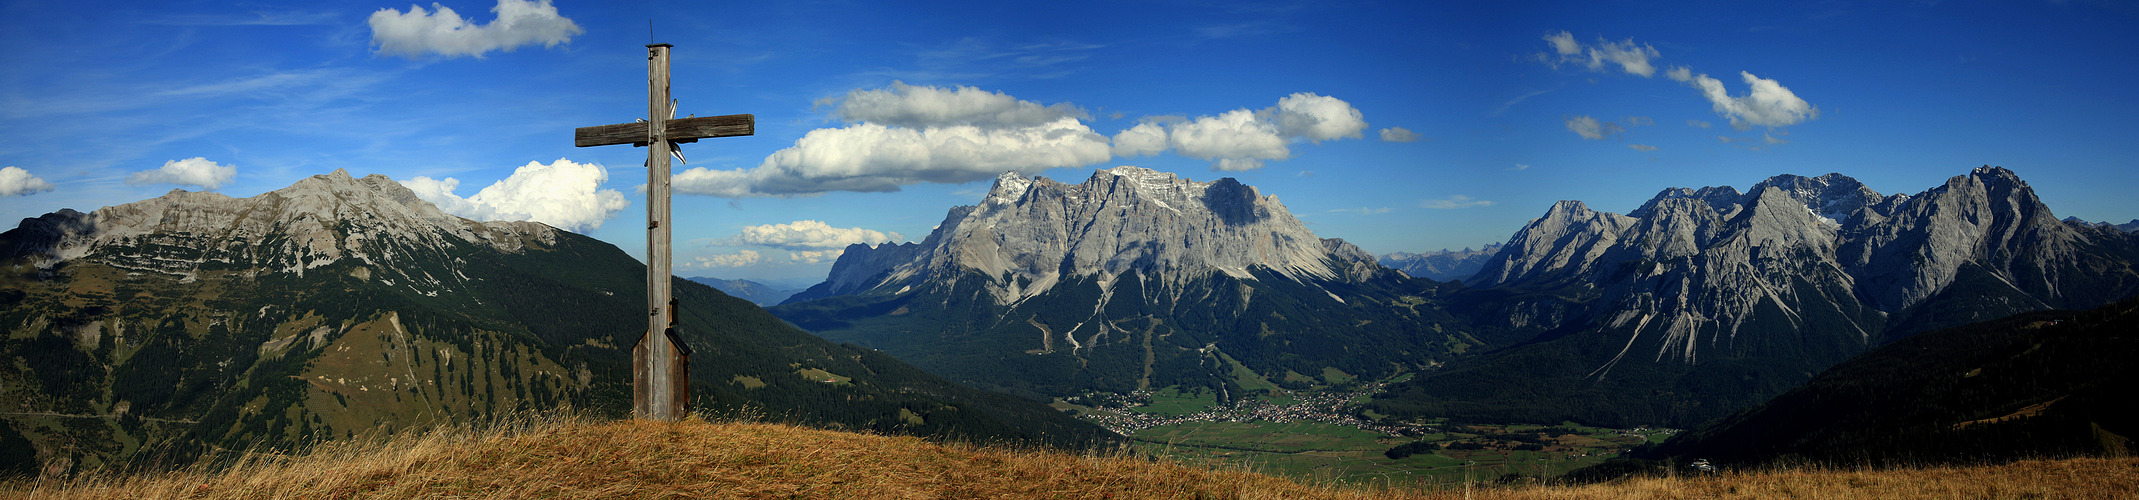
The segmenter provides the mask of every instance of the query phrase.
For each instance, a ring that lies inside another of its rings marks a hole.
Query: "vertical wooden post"
[[[670,93],[669,44],[647,44],[648,78],[648,119],[640,122],[576,128],[573,143],[578,147],[630,144],[648,147],[647,206],[648,210],[647,275],[648,320],[645,333],[633,349],[633,417],[657,420],[679,420],[687,415],[689,396],[689,359],[692,352],[677,332],[676,301],[671,292],[671,192],[669,159],[676,144],[693,142],[706,138],[754,135],[754,116],[745,114],[674,119],[674,102]]]
[[[667,125],[673,113],[669,84],[669,44],[650,44],[648,48],[648,186],[647,295],[649,307],[647,333],[634,348],[634,418],[671,421],[684,417],[688,379],[682,374],[683,352],[677,344],[674,329],[670,281],[671,272],[670,147]]]

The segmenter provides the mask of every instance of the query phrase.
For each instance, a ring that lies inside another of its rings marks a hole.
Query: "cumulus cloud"
[[[32,174],[28,171],[14,166],[8,166],[0,169],[0,197],[9,196],[24,196],[54,190],[54,185]]]
[[[1263,160],[1283,160],[1291,157],[1288,142],[1282,135],[1277,124],[1257,116],[1257,113],[1244,109],[1238,109],[1215,116],[1205,116],[1172,125],[1169,132],[1169,144],[1177,153],[1185,156],[1214,161],[1215,169],[1227,171],[1253,170],[1263,166]]]
[[[796,262],[811,264],[830,262],[836,261],[843,253],[845,249],[834,249],[836,250],[813,251],[789,251],[789,260]]]
[[[859,89],[851,91],[838,101],[834,114],[847,121],[868,122],[897,127],[919,128],[950,125],[972,125],[984,127],[1031,127],[1042,126],[1064,118],[1089,118],[1088,114],[1078,107],[1065,103],[1046,105],[1017,99],[1006,94],[965,86],[948,89],[929,86],[918,87],[894,81],[888,89]]]
[[[445,212],[476,220],[532,220],[569,230],[583,233],[598,229],[602,223],[629,205],[620,192],[598,187],[607,180],[606,170],[597,164],[574,162],[562,158],[547,165],[533,161],[519,168],[510,176],[482,189],[474,195],[464,198],[453,193],[460,181],[451,177],[441,180],[420,176],[400,182],[420,198],[432,203]]]
[[[672,179],[674,192],[735,198],[804,196],[833,191],[890,192],[907,185],[927,182],[956,184],[991,178],[1008,170],[1029,176],[1050,168],[1083,166],[1110,160],[1114,153],[1107,137],[1095,132],[1079,120],[1086,113],[1066,104],[1047,106],[969,87],[949,89],[895,84],[889,89],[854,91],[839,99],[832,115],[860,122],[808,132],[792,146],[774,152],[753,169],[716,170],[700,167],[677,173]]]
[[[732,243],[772,247],[793,251],[808,250],[842,249],[851,244],[874,244],[903,240],[902,235],[856,227],[850,228],[838,228],[816,220],[803,220],[782,224],[771,224],[745,227],[742,231],[730,239]]]
[[[539,43],[547,47],[569,42],[571,37],[584,31],[570,19],[560,16],[550,0],[500,0],[492,10],[497,17],[489,24],[473,24],[450,8],[434,3],[432,11],[413,4],[406,13],[390,8],[382,8],[367,19],[372,32],[372,44],[383,54],[416,57],[428,52],[448,57],[471,56],[479,58],[493,50],[511,51],[521,46]]]
[[[235,165],[220,165],[201,156],[187,159],[167,161],[160,169],[137,171],[130,174],[125,182],[131,185],[158,184],[192,185],[209,190],[218,189],[236,175]]]
[[[1611,122],[1601,122],[1589,116],[1584,115],[1568,118],[1565,123],[1566,128],[1589,140],[1600,140],[1623,131],[1623,127]]]
[[[1379,134],[1381,140],[1387,142],[1394,142],[1405,143],[1417,141],[1421,139],[1420,135],[1410,130],[1400,127],[1389,127],[1381,130]]]
[[[1760,78],[1748,72],[1741,72],[1741,77],[1750,89],[1748,94],[1742,97],[1734,97],[1728,94],[1722,82],[1705,74],[1692,75],[1680,78],[1684,73],[1678,68],[1673,70],[1671,77],[1697,89],[1711,102],[1716,113],[1728,119],[1733,127],[1739,130],[1747,130],[1754,126],[1777,127],[1792,125],[1818,117],[1818,109],[1775,80]]]
[[[1303,92],[1281,98],[1277,107],[1265,110],[1258,114],[1274,115],[1273,120],[1286,137],[1303,138],[1316,143],[1326,140],[1345,138],[1357,139],[1362,137],[1362,132],[1367,126],[1362,113],[1347,102],[1336,98]]]
[[[1572,34],[1564,30],[1542,37],[1553,50],[1535,54],[1532,58],[1556,68],[1562,64],[1579,64],[1592,71],[1604,71],[1608,65],[1616,65],[1626,73],[1652,78],[1656,71],[1650,59],[1660,57],[1660,53],[1650,45],[1634,43],[1630,38],[1616,43],[1600,37],[1595,45],[1586,46],[1575,40]]]
[[[790,147],[775,152],[754,169],[716,170],[699,167],[677,173],[672,180],[674,192],[735,198],[810,195],[831,191],[893,192],[905,185],[929,182],[954,184],[986,179],[1008,170],[1029,176],[1045,169],[1089,165],[1111,159],[1109,141],[1074,118],[1063,118],[1040,126],[1016,128],[987,128],[965,125],[916,129],[865,123],[845,127],[812,130]]]
[[[1487,200],[1476,200],[1464,195],[1453,195],[1446,199],[1422,201],[1419,206],[1423,208],[1436,209],[1455,209],[1492,206],[1494,202]]]
[[[1260,110],[1236,109],[1214,116],[1202,116],[1191,119],[1164,117],[1149,119],[1115,136],[1114,152],[1125,156],[1155,154],[1169,149],[1181,155],[1212,161],[1214,169],[1228,171],[1260,169],[1266,160],[1285,160],[1291,157],[1290,143],[1301,140],[1317,143],[1327,140],[1362,138],[1367,125],[1361,112],[1342,99],[1302,91],[1282,98],[1276,106]]]
[[[1115,156],[1126,157],[1153,155],[1164,152],[1169,146],[1169,137],[1164,127],[1158,123],[1146,121],[1116,134],[1113,139],[1112,151]]]
[[[1654,146],[1642,144],[1630,144],[1627,146],[1638,151],[1649,152],[1657,151],[1659,148]]]
[[[694,258],[694,264],[699,267],[708,269],[720,267],[746,267],[761,262],[762,258],[758,252],[751,250],[742,250],[735,254],[719,254],[708,256],[699,256]]]

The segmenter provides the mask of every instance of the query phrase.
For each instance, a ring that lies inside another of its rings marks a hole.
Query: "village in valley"
[[[1619,429],[1582,426],[1571,422],[1551,426],[1395,419],[1361,408],[1373,395],[1407,376],[1393,379],[1324,385],[1298,391],[1272,387],[1249,391],[1253,395],[1221,404],[1215,394],[1169,388],[1118,393],[1094,392],[1058,399],[1054,407],[1131,438],[1133,448],[1143,454],[1193,462],[1241,466],[1296,477],[1364,484],[1454,483],[1469,480],[1516,480],[1546,477],[1601,462],[1648,443],[1660,442],[1679,432],[1675,429],[1646,427]]]

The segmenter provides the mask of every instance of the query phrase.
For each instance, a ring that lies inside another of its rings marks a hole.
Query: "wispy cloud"
[[[1530,98],[1536,97],[1551,92],[1556,89],[1547,89],[1527,93],[1517,96],[1506,101],[1492,110],[1488,116],[1499,116],[1505,113],[1509,109],[1518,104]]]
[[[1371,215],[1387,213],[1392,211],[1392,208],[1386,207],[1360,207],[1356,208],[1345,208],[1325,210],[1319,214],[1334,214],[1345,213],[1363,215]]]
[[[1550,52],[1538,52],[1533,55],[1533,59],[1556,68],[1563,64],[1578,64],[1592,71],[1604,71],[1608,65],[1616,65],[1626,73],[1652,78],[1656,70],[1650,59],[1661,56],[1651,45],[1634,43],[1631,38],[1616,43],[1599,37],[1595,45],[1586,45],[1578,42],[1570,32],[1560,31],[1543,37],[1550,48]]]
[[[339,23],[342,13],[328,11],[320,12],[288,11],[253,11],[245,14],[163,14],[149,15],[138,18],[136,22],[141,24],[179,26],[274,26],[323,25]]]
[[[1639,151],[1648,152],[1653,152],[1658,150],[1658,147],[1644,144],[1629,144],[1628,147]]]
[[[1426,200],[1419,203],[1419,207],[1431,209],[1457,209],[1492,206],[1495,202],[1488,200],[1477,200],[1465,195],[1453,195],[1447,198],[1435,200]]]
[[[1567,118],[1564,126],[1571,131],[1586,139],[1593,140],[1601,140],[1624,131],[1624,127],[1612,122],[1601,122],[1592,117],[1584,115]]]

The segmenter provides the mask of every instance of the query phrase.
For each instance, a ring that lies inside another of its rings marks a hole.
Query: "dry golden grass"
[[[93,477],[58,483],[0,485],[0,498],[242,498],[246,499],[447,498],[1224,498],[1297,500],[1327,498],[1623,499],[1732,498],[2139,498],[2139,459],[2079,459],[2021,462],[2007,465],[1862,471],[1805,469],[1674,478],[1634,479],[1607,484],[1415,491],[1368,490],[1306,484],[1237,470],[1213,470],[1118,456],[1104,457],[925,442],[918,439],[820,430],[778,424],[683,422],[601,422],[575,418],[526,419],[484,429],[456,427],[398,439],[327,443],[302,456],[254,454],[229,467],[130,477]]]
[[[926,442],[919,439],[818,430],[779,424],[682,422],[599,422],[560,418],[486,430],[455,428],[389,441],[330,443],[297,458],[255,454],[236,466],[218,470],[198,469],[155,476],[83,479],[64,484],[21,484],[0,497],[67,498],[241,498],[245,499],[450,498],[1226,498],[1257,499],[1371,498],[1373,493],[1312,486],[1247,472],[1202,469],[1125,457],[1101,457]]]
[[[1739,473],[1727,472],[1701,477],[1630,479],[1614,483],[1565,487],[1544,486],[1479,492],[1478,499],[1661,499],[1762,498],[1835,499],[2000,499],[2004,498],[2089,499],[2139,498],[2139,458],[2081,458],[2059,460],[2024,461],[2003,465],[1867,470],[1839,470],[1805,469]]]

